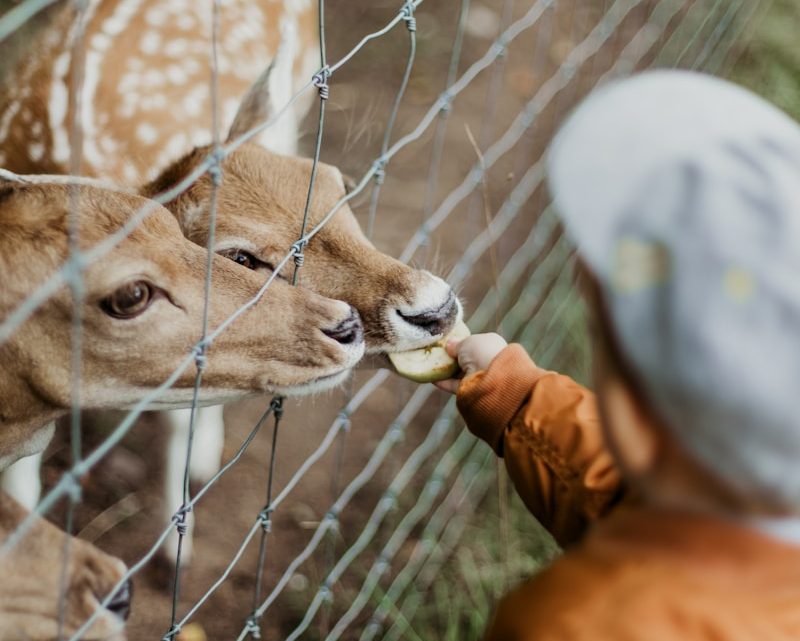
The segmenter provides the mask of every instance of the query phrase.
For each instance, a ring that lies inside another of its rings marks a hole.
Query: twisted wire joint
[[[187,517],[187,513],[191,511],[191,506],[183,505],[172,517],[172,522],[176,524],[176,529],[180,536],[185,536],[188,530]]]
[[[284,412],[283,401],[283,397],[276,397],[271,400],[270,407],[276,420],[281,420],[283,416]]]
[[[449,113],[452,109],[452,105],[454,98],[453,94],[449,91],[446,91],[441,94],[440,99],[441,104],[440,111],[442,113]]]
[[[193,349],[194,355],[195,364],[198,371],[203,372],[207,364],[207,359],[206,350],[208,345],[205,340],[198,343]]]
[[[292,245],[291,250],[294,257],[295,264],[299,269],[304,263],[304,249],[308,243],[308,239],[300,239]]]
[[[261,527],[263,531],[267,533],[271,532],[271,515],[274,510],[273,506],[267,506],[261,510],[258,515],[258,520]]]
[[[329,579],[326,579],[324,583],[320,586],[319,591],[320,596],[323,602],[331,602],[333,597],[332,591],[332,587]]]
[[[344,411],[339,411],[338,418],[340,422],[340,431],[349,432],[351,425],[351,420],[348,412]]]
[[[80,503],[82,499],[82,488],[78,478],[73,471],[72,473],[65,474],[66,486],[66,492],[69,497],[70,501],[74,504]]]
[[[219,187],[222,182],[222,160],[226,157],[222,147],[216,146],[211,152],[209,156],[211,163],[208,169],[209,174],[215,187]]]
[[[415,8],[413,0],[406,0],[406,1],[402,9],[402,15],[407,27],[410,32],[416,32],[417,28],[417,24],[416,19],[414,15],[414,8]]]
[[[385,180],[385,168],[386,162],[385,158],[379,158],[374,161],[372,166],[374,170],[374,180],[377,185],[382,185]]]
[[[261,630],[260,625],[255,616],[256,615],[251,615],[246,622],[246,630],[249,635],[251,635],[253,639],[261,639]]]
[[[312,83],[318,90],[321,100],[327,100],[330,94],[328,81],[332,73],[329,66],[327,65],[319,70],[312,78]]]

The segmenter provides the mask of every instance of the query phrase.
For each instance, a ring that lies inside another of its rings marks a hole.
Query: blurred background
[[[555,0],[534,5],[533,0],[425,1],[416,10],[416,55],[390,143],[414,129],[440,94],[489,50],[506,27],[538,7],[538,17],[441,112],[419,140],[405,147],[388,165],[373,217],[368,193],[356,200],[355,212],[380,249],[449,278],[458,286],[472,331],[495,330],[527,347],[538,363],[589,383],[589,350],[580,299],[573,285],[572,253],[551,210],[538,163],[553,134],[573,106],[597,84],[651,66],[701,69],[742,83],[800,119],[800,4],[793,0]],[[479,639],[498,597],[559,552],[516,497],[501,465],[484,445],[469,437],[445,394],[376,371],[360,370],[340,391],[287,403],[275,456],[275,494],[295,477],[300,479],[271,517],[260,600],[273,598],[262,622],[262,634],[269,639]],[[195,640],[237,638],[253,608],[258,547],[254,541],[235,564],[231,561],[264,504],[272,437],[267,423],[235,465],[196,507],[195,558],[184,576],[178,611],[185,614],[224,573],[230,572],[193,616]],[[164,436],[147,417],[87,478],[76,518],[79,535],[133,564],[160,534]],[[402,22],[385,36],[370,43],[332,77],[321,159],[359,179],[380,155],[388,119],[409,59],[410,34]],[[336,61],[369,32],[385,26],[403,4],[398,1],[326,1],[328,58]],[[168,569],[152,562],[137,576],[129,639],[161,638],[168,628],[172,598]],[[270,402],[265,397],[226,407],[226,460],[236,452]],[[1,45],[0,73],[25,51],[26,38],[47,21],[43,15]],[[58,438],[46,453],[45,484],[52,485],[69,465],[68,444]],[[317,119],[308,118],[301,148],[311,154]],[[105,427],[87,425],[86,449],[103,440]],[[348,499],[329,528],[325,516],[343,491]],[[344,420],[339,413],[349,401],[353,409]],[[1,0],[0,12],[17,3]]]

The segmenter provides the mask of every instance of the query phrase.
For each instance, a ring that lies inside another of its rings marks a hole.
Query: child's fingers
[[[456,394],[461,381],[460,379],[448,379],[439,381],[433,383],[438,388],[444,391],[448,392],[452,394]]]
[[[446,352],[453,358],[457,358],[460,347],[464,340],[451,339],[446,342],[445,348]]]

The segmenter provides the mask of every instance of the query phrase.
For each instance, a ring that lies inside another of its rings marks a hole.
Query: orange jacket
[[[620,506],[597,524],[591,525],[619,501],[623,492],[620,474],[603,442],[596,401],[592,393],[565,376],[537,368],[520,345],[511,345],[498,355],[487,370],[466,377],[458,390],[458,406],[470,429],[503,456],[512,482],[530,510],[562,544],[576,543],[548,569],[504,598],[485,637],[487,641],[800,641],[800,547],[788,545],[751,530],[720,519],[630,505]]]

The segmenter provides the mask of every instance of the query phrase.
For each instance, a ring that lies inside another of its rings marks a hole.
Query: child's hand
[[[462,341],[452,340],[447,342],[445,348],[449,355],[457,360],[461,370],[460,377],[464,377],[475,372],[486,369],[499,352],[507,346],[507,342],[496,333],[474,334]],[[461,381],[459,377],[436,382],[436,386],[445,391],[456,394]]]

